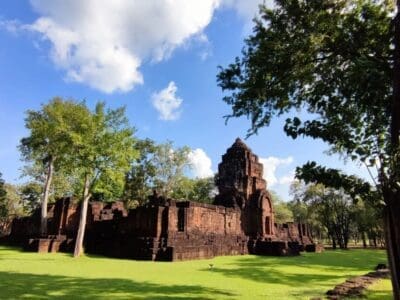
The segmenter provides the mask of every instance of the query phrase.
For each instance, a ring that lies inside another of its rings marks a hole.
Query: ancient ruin
[[[276,224],[270,195],[266,188],[267,184],[263,177],[263,165],[258,161],[258,157],[238,138],[223,156],[218,168],[217,184],[219,193],[216,197],[213,205],[189,201],[179,201],[164,198],[154,194],[146,205],[127,211],[122,202],[107,203],[101,202],[91,202],[88,214],[84,246],[86,252],[121,258],[170,261],[209,258],[220,255],[256,254],[263,255],[297,255],[301,251],[320,251],[319,247],[312,241],[306,224]],[[42,252],[72,251],[77,231],[80,211],[79,205],[72,203],[70,198],[59,200],[49,208],[50,213],[48,222],[49,234],[48,238],[37,238],[39,225],[36,216],[15,220],[8,240],[15,243],[23,243],[26,249]]]

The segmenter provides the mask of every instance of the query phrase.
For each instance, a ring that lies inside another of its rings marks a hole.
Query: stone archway
[[[260,229],[262,230],[262,236],[267,238],[270,237],[275,234],[274,229],[274,215],[271,198],[270,194],[266,191],[264,191],[260,194],[259,203],[259,207],[261,210],[261,223],[262,225]]]

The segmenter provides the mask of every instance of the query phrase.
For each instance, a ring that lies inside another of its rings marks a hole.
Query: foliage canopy
[[[247,116],[251,120],[250,135],[256,133],[261,127],[269,125],[273,117],[289,114],[283,130],[293,138],[304,136],[322,140],[330,145],[331,152],[339,153],[370,168],[376,166],[377,178],[372,175],[376,188],[369,184],[335,170],[329,170],[312,162],[297,170],[297,176],[309,181],[351,188],[347,192],[355,196],[368,197],[378,204],[383,203],[387,206],[384,211],[387,233],[387,244],[395,299],[400,299],[400,224],[398,217],[400,210],[400,1],[381,0],[277,0],[273,9],[262,6],[252,34],[247,40],[241,58],[236,58],[235,62],[220,71],[217,77],[219,86],[229,94],[223,98],[233,108],[229,117]],[[352,188],[353,182],[357,189]]]

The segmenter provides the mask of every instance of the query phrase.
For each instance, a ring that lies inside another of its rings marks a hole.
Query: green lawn
[[[373,269],[377,264],[386,262],[385,251],[371,250],[327,251],[321,254],[305,253],[298,257],[277,257],[239,256],[219,257],[214,259],[172,263],[124,260],[88,256],[75,259],[67,254],[42,254],[21,252],[10,248],[0,247],[0,299],[47,299],[51,298],[64,299],[222,299],[306,299],[323,295],[326,291],[351,276],[364,274]],[[210,269],[209,264],[215,265]]]
[[[393,299],[392,292],[392,287],[390,279],[383,279],[369,286],[365,294],[366,298],[370,300],[391,300]]]

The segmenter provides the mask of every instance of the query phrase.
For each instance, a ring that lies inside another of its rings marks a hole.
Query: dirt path
[[[370,285],[380,279],[389,278],[390,274],[388,269],[380,269],[375,271],[374,271],[364,275],[351,278],[340,284],[335,287],[334,289],[330,290],[326,293],[328,299],[343,299],[349,297],[363,297],[363,291]]]

